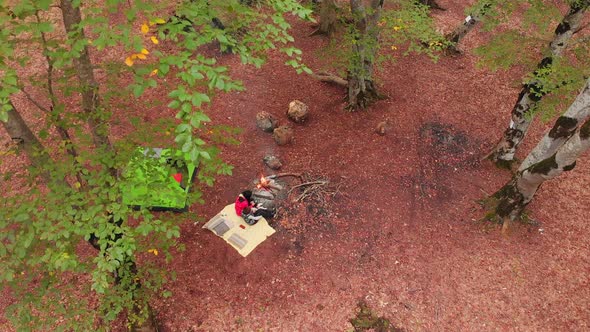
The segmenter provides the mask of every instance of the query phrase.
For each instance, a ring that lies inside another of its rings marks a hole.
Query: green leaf
[[[5,76],[4,78],[4,82],[7,84],[15,86],[17,85],[17,80],[16,76]]]
[[[133,89],[133,93],[135,97],[135,98],[139,98],[143,93],[145,89],[145,86],[138,84],[136,85],[134,85],[132,89]]]
[[[183,103],[181,109],[181,111],[185,113],[186,114],[190,113],[192,109],[192,105],[189,103]]]
[[[174,100],[168,104],[168,108],[175,109],[179,107],[180,105],[180,101],[176,100]]]
[[[191,118],[190,122],[193,127],[198,128],[199,128],[202,122],[210,122],[211,120],[205,113],[201,112],[194,112],[191,116]]]
[[[165,63],[161,63],[159,66],[159,72],[160,72],[165,75],[166,74],[168,73],[170,68],[169,64]]]
[[[201,151],[200,154],[204,159],[209,160],[211,159],[211,157],[208,152],[204,151]]]

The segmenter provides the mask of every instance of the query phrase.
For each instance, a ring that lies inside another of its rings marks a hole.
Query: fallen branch
[[[325,185],[329,183],[328,181],[312,181],[304,183],[292,187],[289,191],[288,193],[290,194],[293,190],[300,187],[314,185],[318,184],[321,185]]]
[[[316,74],[310,74],[310,76],[322,82],[324,82],[333,83],[340,86],[347,87],[349,82],[345,79],[344,79],[339,76],[329,73],[325,72],[320,72]]]

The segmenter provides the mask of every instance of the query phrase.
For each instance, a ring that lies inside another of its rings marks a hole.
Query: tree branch
[[[333,83],[340,86],[347,87],[348,85],[348,81],[336,75],[329,73],[324,72],[320,72],[316,74],[308,74],[315,79],[320,81],[323,82]]]
[[[71,138],[66,128],[61,125],[62,119],[60,114],[53,112],[55,109],[57,98],[53,89],[53,73],[54,69],[53,62],[49,54],[48,42],[44,32],[40,32],[41,40],[42,40],[43,52],[48,65],[47,72],[47,89],[51,105],[49,110],[42,107],[35,101],[22,89],[28,99],[39,108],[50,115],[53,119],[54,126],[55,126],[62,141],[68,144],[66,149],[69,155],[73,156],[74,163],[78,163],[77,158],[79,154],[73,146]],[[81,185],[86,184],[81,174],[77,171],[76,178]],[[35,15],[38,23],[42,22],[37,11],[36,10]]]
[[[329,183],[328,181],[324,181],[318,180],[320,181],[313,181],[307,182],[294,186],[290,189],[288,193],[291,193],[294,189],[305,186],[313,185],[317,184],[321,185],[325,185]]]
[[[50,111],[50,110],[46,108],[39,103],[22,87],[20,90],[24,95],[28,101],[29,101],[42,111],[45,113],[49,113]]]

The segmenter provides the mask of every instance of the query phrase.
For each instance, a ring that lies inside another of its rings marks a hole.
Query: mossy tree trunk
[[[517,148],[524,138],[533,119],[532,111],[537,102],[547,93],[543,87],[541,82],[533,80],[530,83],[524,84],[511,113],[511,120],[508,127],[504,131],[503,136],[496,145],[489,155],[489,159],[499,165],[513,162]],[[570,9],[568,13],[557,27],[552,41],[549,46],[550,50],[550,55],[541,60],[534,75],[538,75],[551,67],[554,57],[560,56],[574,33],[578,30],[590,1],[584,0],[585,1],[575,3]]]
[[[525,208],[533,198],[539,187],[546,181],[554,178],[562,174],[563,172],[572,170],[575,166],[578,157],[590,148],[590,119],[586,121],[554,154],[547,158],[533,164],[524,170],[517,172],[512,179],[491,197],[494,202],[493,211],[495,215],[505,222],[511,220],[515,220],[520,218]]]
[[[320,18],[318,28],[311,35],[317,35],[321,34],[329,36],[332,36],[335,31],[336,27],[337,19],[337,6],[335,0],[324,0],[318,5],[320,6],[319,13]]]
[[[537,145],[529,154],[519,167],[519,170],[523,170],[529,167],[533,164],[541,160],[545,159],[554,154],[561,145],[575,133],[581,123],[590,117],[590,79],[588,79],[583,89],[565,113],[558,118],[552,128],[541,140]]]
[[[380,97],[372,77],[373,71],[373,66],[379,45],[379,28],[377,24],[379,20],[383,6],[383,0],[373,0],[369,1],[369,6],[367,9],[361,0],[351,0],[350,4],[355,26],[355,33],[352,48],[353,55],[348,75],[348,107],[353,110],[365,108],[371,103]]]
[[[459,51],[458,45],[461,41],[468,33],[474,29],[477,23],[481,21],[481,15],[472,14],[466,17],[464,22],[460,25],[455,28],[452,32],[446,35],[446,39],[452,43],[447,50],[451,53],[455,53],[457,54],[461,52]]]

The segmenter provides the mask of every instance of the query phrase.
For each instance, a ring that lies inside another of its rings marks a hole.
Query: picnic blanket
[[[223,239],[238,251],[239,254],[245,257],[249,254],[261,243],[266,240],[268,236],[272,235],[275,231],[268,223],[265,218],[261,218],[255,225],[249,225],[239,216],[235,214],[234,204],[228,205],[220,212],[208,221],[203,227],[210,230]]]

